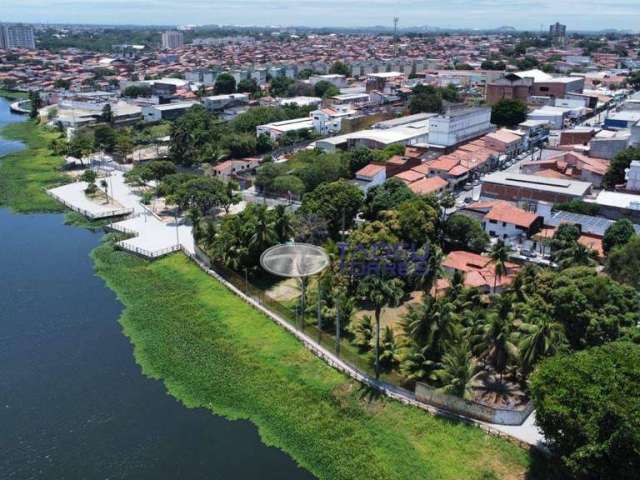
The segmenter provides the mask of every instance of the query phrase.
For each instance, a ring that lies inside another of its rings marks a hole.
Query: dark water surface
[[[248,422],[231,422],[202,409],[188,410],[166,393],[163,383],[143,377],[133,358],[132,347],[117,322],[122,306],[100,278],[96,277],[88,254],[99,243],[101,234],[63,225],[63,215],[16,215],[0,208],[0,479],[312,479],[311,475],[298,467],[286,454],[261,442],[254,426]],[[0,124],[17,120],[8,111],[8,103],[0,97]],[[0,141],[0,155],[21,147],[17,143]]]

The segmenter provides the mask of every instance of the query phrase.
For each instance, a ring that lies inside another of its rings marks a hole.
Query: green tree
[[[235,78],[231,75],[227,73],[221,73],[216,79],[214,86],[214,92],[216,95],[236,93],[236,82]]]
[[[384,330],[381,345],[380,357],[379,362],[381,370],[386,371],[390,371],[396,368],[400,362],[400,349],[392,329],[387,325]]]
[[[499,126],[514,127],[526,120],[527,112],[527,107],[525,103],[517,99],[503,99],[499,101],[492,107],[491,122]]]
[[[305,190],[305,186],[303,181],[296,176],[292,175],[282,175],[274,178],[273,182],[270,189],[268,189],[282,195],[298,195],[302,194]]]
[[[328,223],[330,235],[335,239],[338,238],[339,232],[343,229],[350,229],[357,214],[361,208],[363,203],[363,195],[361,191],[358,187],[347,181],[343,180],[339,180],[335,182],[321,184],[314,191],[304,196],[301,211],[302,214],[316,214],[326,219]]]
[[[39,93],[35,91],[29,91],[30,113],[30,119],[34,119],[38,117],[40,108],[42,108],[43,103]]]
[[[436,93],[431,94],[416,94],[412,95],[409,101],[409,110],[411,114],[415,114],[424,112],[433,113],[439,113],[443,111],[443,106],[442,97]]]
[[[627,243],[636,233],[633,224],[627,219],[620,219],[611,225],[605,232],[603,239],[603,250],[607,255],[614,247],[621,246]]]
[[[482,333],[479,339],[478,345],[480,352],[480,358],[491,365],[496,372],[500,374],[501,380],[510,360],[517,358],[518,352],[516,345],[513,341],[513,322],[512,299],[511,295],[502,295],[498,298],[496,309],[490,313],[489,320],[485,325]]]
[[[271,80],[270,85],[270,92],[272,96],[277,97],[289,97],[293,96],[291,88],[295,83],[295,81],[284,76],[277,76]]]
[[[115,149],[117,137],[116,132],[110,125],[97,125],[94,130],[94,145],[95,149],[99,150],[103,150],[111,154]]]
[[[127,158],[133,151],[135,146],[129,134],[125,132],[121,132],[117,137],[114,151],[121,158],[123,162],[126,162]]]
[[[466,250],[476,252],[483,252],[487,247],[490,240],[489,236],[484,230],[480,222],[473,218],[460,214],[452,214],[446,221],[444,227],[444,236],[447,247],[453,250]]]
[[[315,94],[318,97],[326,98],[338,95],[340,93],[338,88],[334,85],[326,80],[322,80],[315,84],[314,88]]]
[[[334,62],[330,69],[330,73],[333,74],[343,75],[348,77],[351,74],[350,69],[347,65],[342,62],[338,61]]]
[[[425,294],[420,305],[411,305],[403,319],[404,329],[407,336],[412,340],[419,350],[421,357],[420,361],[423,372],[423,379],[431,375],[440,367],[442,358],[446,350],[446,346],[457,336],[458,319],[454,311],[453,304],[445,298],[436,299],[429,295]]]
[[[111,105],[108,103],[104,105],[100,118],[101,121],[110,124],[113,122],[114,118],[112,109]]]
[[[498,281],[507,274],[507,262],[509,258],[510,248],[503,240],[499,239],[492,247],[489,253],[494,269],[494,281],[493,292],[495,295]]]
[[[574,478],[595,478],[606,480],[635,478],[640,470],[640,377],[637,370],[640,363],[640,346],[627,342],[617,342],[570,355],[553,357],[543,362],[532,376],[531,385],[532,398],[536,409],[536,422],[543,431],[551,449],[561,460]]]
[[[279,243],[284,243],[290,241],[294,234],[294,226],[292,220],[292,215],[288,211],[286,206],[282,205],[277,205],[274,210],[275,217],[274,224],[274,230]]]
[[[566,339],[562,324],[553,320],[544,312],[539,309],[532,309],[527,315],[524,322],[518,326],[519,334],[519,342],[518,347],[521,366],[524,374],[527,375],[531,372],[538,362],[544,358],[554,355],[563,349],[566,343]]]
[[[608,168],[603,178],[602,183],[603,187],[607,189],[614,189],[617,185],[625,184],[625,170],[629,168],[632,161],[635,160],[640,160],[640,147],[630,147],[625,150],[617,154],[609,164]]]
[[[243,79],[239,82],[237,86],[237,91],[243,93],[255,94],[260,89],[255,79],[251,78],[252,79]]]
[[[225,186],[222,181],[215,178],[207,177],[197,177],[182,184],[178,189],[175,195],[176,203],[182,210],[195,209],[199,212],[200,216],[205,216],[212,208],[221,206],[223,198],[225,194]]]
[[[461,339],[456,342],[448,345],[446,353],[442,356],[442,366],[434,372],[434,376],[441,386],[440,389],[443,393],[456,396],[468,400],[473,400],[474,396],[473,387],[473,383],[477,375],[478,368],[470,353],[468,344]]]
[[[606,269],[608,274],[616,281],[630,285],[640,290],[640,236],[635,235],[625,244],[610,251],[607,260]]]
[[[410,200],[416,196],[408,187],[405,182],[397,178],[391,178],[380,185],[374,186],[368,190],[364,203],[364,216],[369,220],[374,220],[380,217],[381,212],[393,209],[401,203],[407,200]]]
[[[134,98],[143,97],[147,98],[152,96],[152,87],[146,84],[140,84],[138,85],[131,85],[125,88],[123,94],[125,97]]]
[[[371,351],[374,332],[373,322],[371,316],[366,315],[354,326],[354,335],[355,333],[354,343],[358,348],[361,353]]]
[[[402,283],[398,278],[386,279],[379,276],[367,276],[359,283],[358,290],[359,295],[367,301],[373,309],[376,323],[375,338],[375,348],[374,352],[376,379],[379,378],[380,370],[380,320],[383,309],[388,306],[393,306],[397,304],[403,296]]]

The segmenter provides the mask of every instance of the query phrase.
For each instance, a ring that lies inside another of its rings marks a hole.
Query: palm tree
[[[595,251],[577,242],[574,242],[563,249],[556,252],[555,255],[555,259],[561,269],[577,266],[593,266],[597,264],[596,260],[597,254]]]
[[[420,272],[416,282],[421,285],[425,296],[431,295],[434,285],[436,285],[438,279],[443,276],[442,259],[443,261],[443,253],[440,247],[434,245],[429,248],[429,253],[426,268]]]
[[[410,307],[405,320],[407,322],[409,335],[416,343],[420,347],[425,359],[435,362],[440,361],[444,352],[444,344],[455,336],[457,324],[457,318],[454,313],[452,304],[446,299],[441,299],[437,300],[429,296],[424,298],[422,304],[417,307]]]
[[[494,265],[494,280],[493,293],[496,294],[497,283],[507,272],[507,266],[506,264],[509,258],[510,248],[503,240],[498,240],[491,250],[490,255]]]
[[[519,331],[521,332],[519,345],[520,357],[523,373],[527,376],[533,369],[533,368],[542,358],[553,355],[563,348],[567,341],[561,324],[552,320],[550,316],[538,311],[533,311],[528,314],[526,323],[522,323],[519,327]]]
[[[106,203],[109,203],[108,186],[107,180],[103,179],[100,181],[100,185],[104,190],[106,198]]]
[[[442,357],[442,367],[434,372],[434,377],[439,381],[442,386],[439,390],[445,393],[469,400],[473,400],[473,383],[478,372],[478,368],[469,351],[469,345],[465,342],[458,342],[447,345],[447,353]]]
[[[265,206],[260,205],[256,207],[256,211],[255,230],[249,241],[249,245],[254,248],[261,250],[267,246],[275,243],[276,235],[274,230],[274,226],[267,209]]]
[[[275,219],[274,226],[275,232],[279,242],[282,243],[286,242],[292,238],[294,231],[291,215],[287,211],[285,205],[277,205],[274,210],[275,214]]]
[[[398,345],[397,345],[393,331],[389,326],[386,326],[384,332],[380,357],[380,366],[387,371],[391,370],[398,365],[400,358]]]
[[[354,342],[355,344],[361,352],[368,352],[371,348],[371,343],[373,339],[373,324],[371,316],[365,315],[362,319],[354,328],[355,339]]]
[[[517,348],[512,341],[513,333],[513,327],[511,307],[512,299],[510,295],[502,295],[499,298],[497,311],[492,312],[489,317],[489,321],[485,326],[482,333],[479,344],[481,351],[481,357],[484,361],[488,361],[500,376],[501,380],[510,358],[516,357],[517,353]]]
[[[374,310],[376,325],[375,364],[376,379],[379,379],[380,367],[379,363],[380,357],[380,319],[383,308],[397,304],[403,296],[402,284],[400,280],[396,278],[392,279],[385,279],[380,276],[368,276],[363,279],[358,287],[359,293],[363,297],[370,303]]]

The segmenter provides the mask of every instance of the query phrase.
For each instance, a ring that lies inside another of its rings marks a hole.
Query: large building
[[[516,202],[521,201],[542,201],[554,203],[564,203],[576,199],[581,199],[591,193],[592,184],[588,182],[551,178],[535,175],[518,174],[506,171],[501,171],[493,173],[482,178],[482,197]]]
[[[429,119],[429,144],[437,146],[450,147],[457,145],[463,142],[483,135],[493,130],[494,126],[490,123],[491,113],[491,109],[487,108],[466,108],[462,109],[455,109],[441,115]]]
[[[26,25],[0,25],[0,49],[7,49],[20,48],[31,49],[35,49],[35,37],[33,27]]]
[[[184,45],[184,40],[183,33],[178,31],[167,31],[162,33],[162,49],[174,49],[179,48]]]
[[[566,43],[566,25],[561,24],[557,22],[554,24],[550,25],[549,32],[550,37],[553,44],[557,46],[564,47]]]

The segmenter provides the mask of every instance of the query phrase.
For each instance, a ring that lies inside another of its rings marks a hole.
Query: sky
[[[226,0],[0,0],[0,22],[67,23],[164,25],[190,24],[259,25],[349,26],[392,25],[394,16],[401,18],[399,24],[404,27],[425,25],[454,28],[487,28],[510,26],[520,29],[539,30],[542,24],[546,30],[549,24],[559,21],[567,25],[570,30],[598,30],[610,28],[640,30],[640,0]]]

